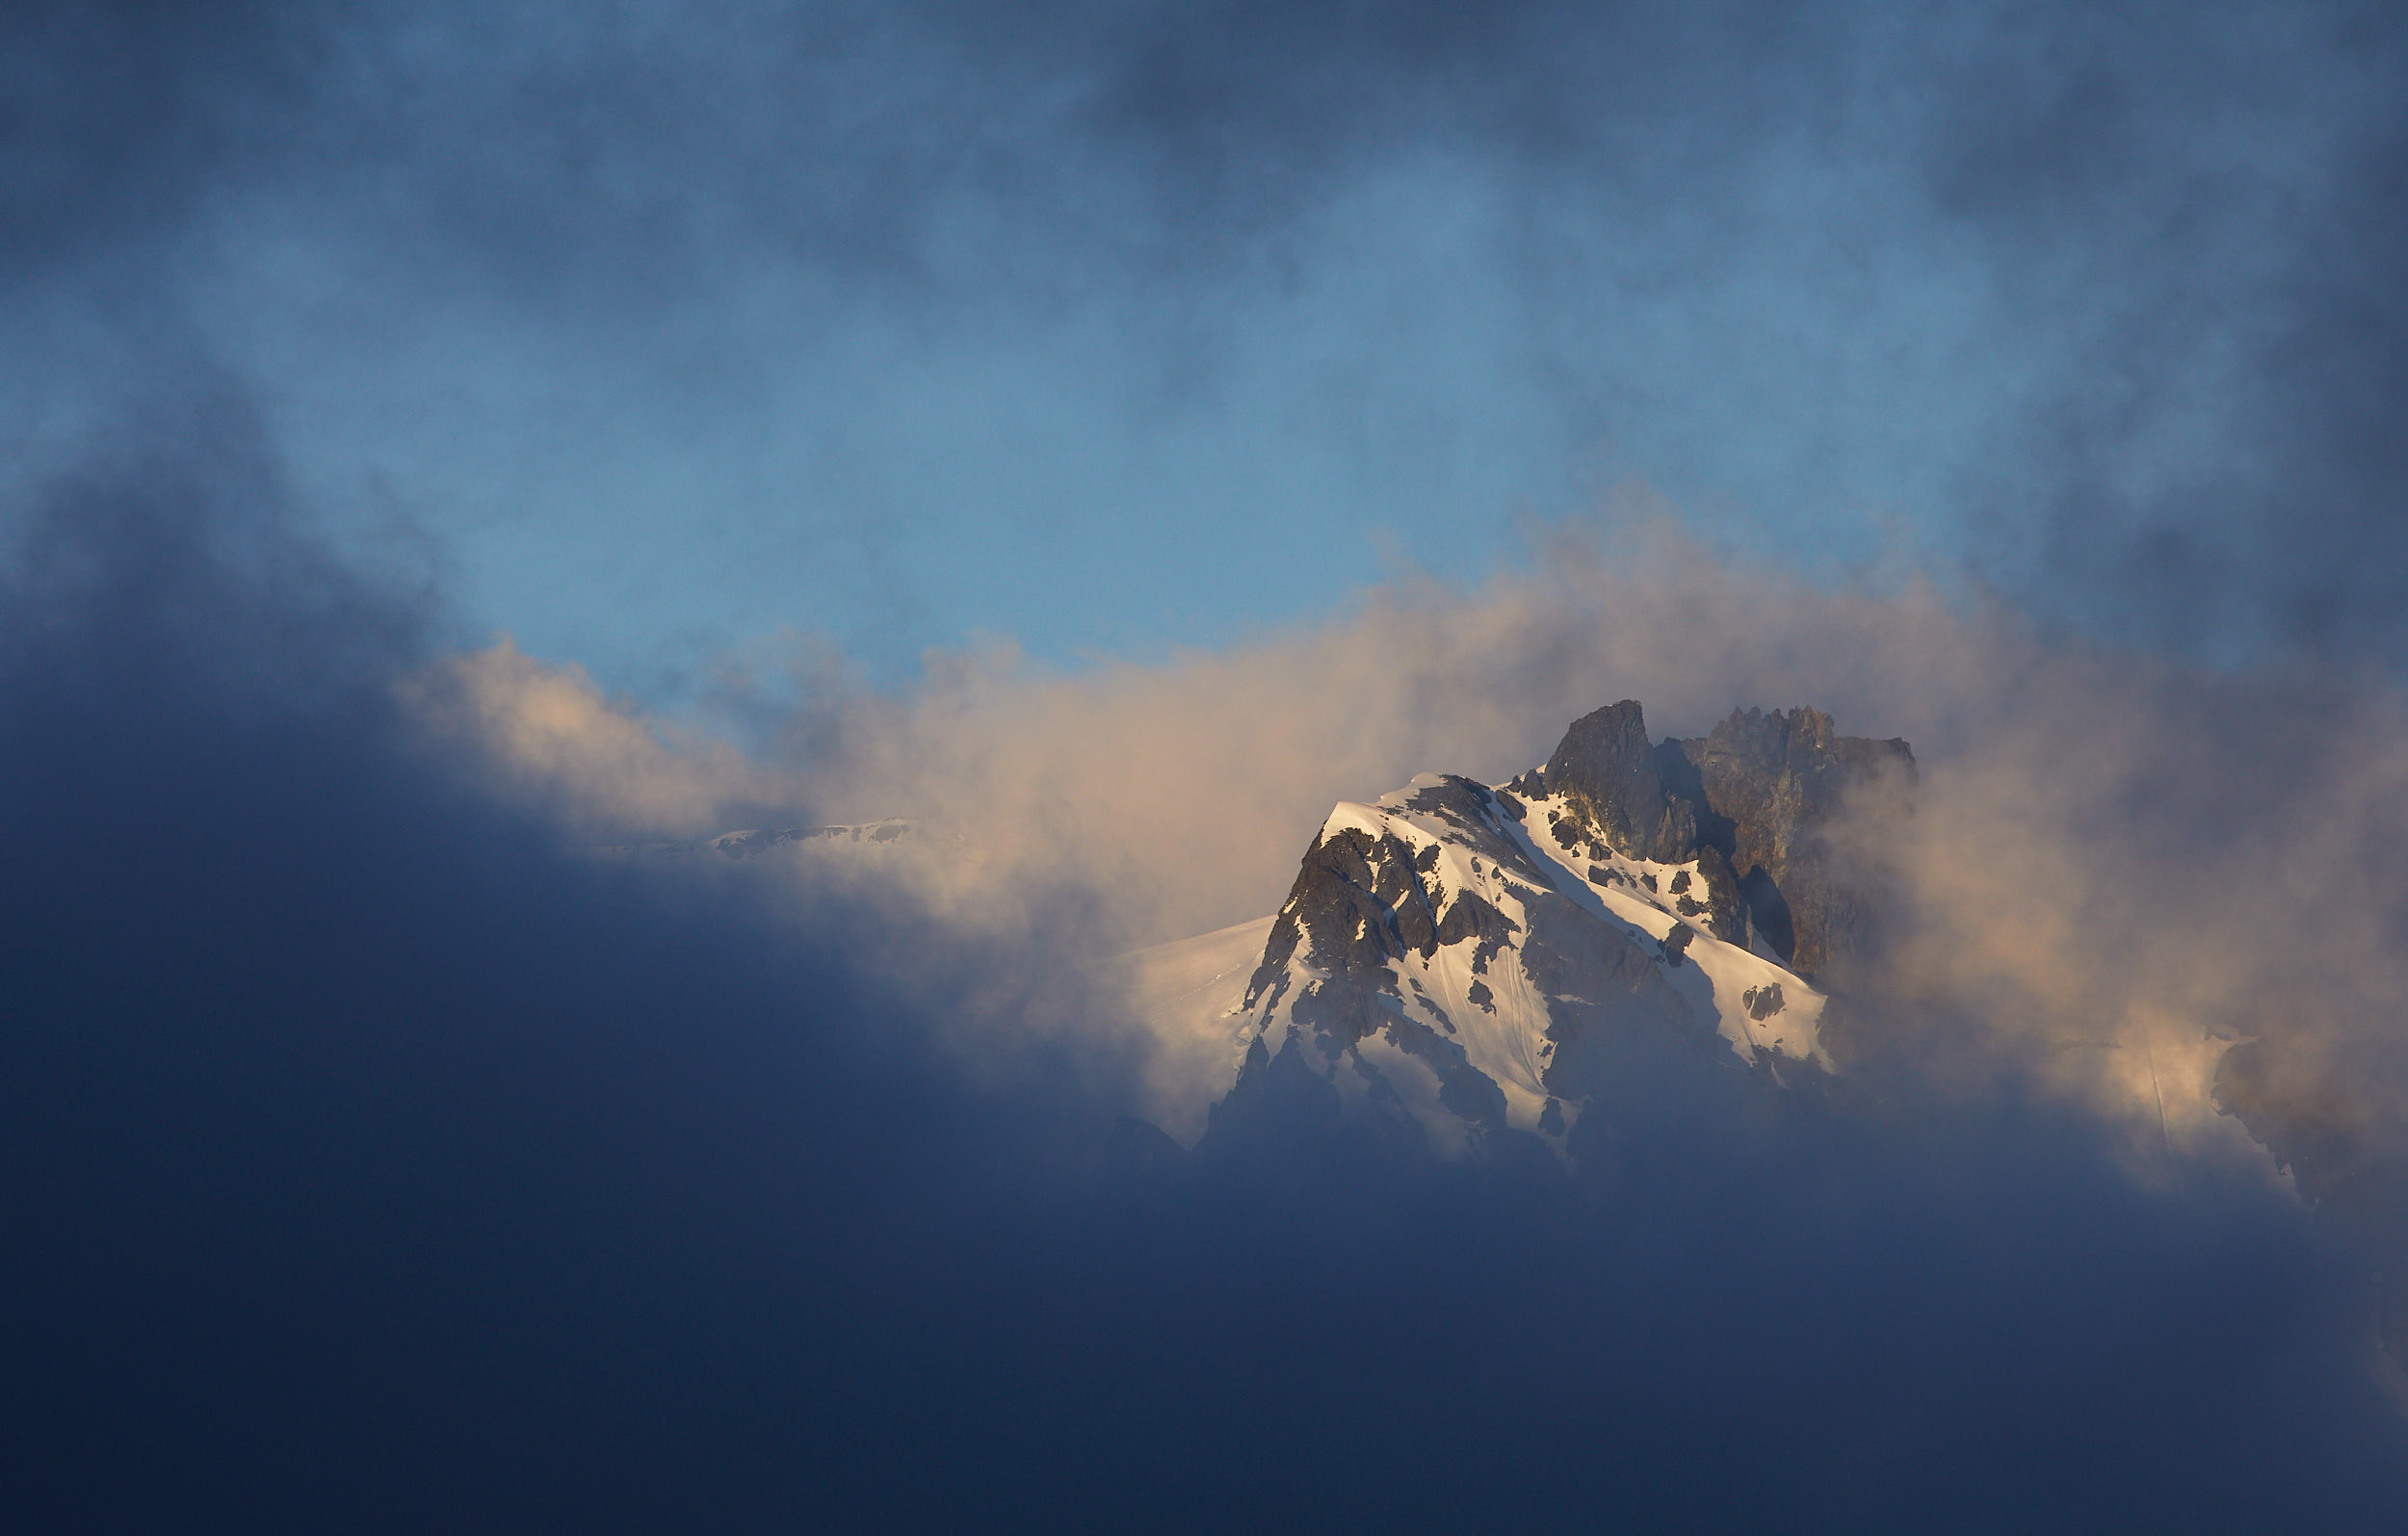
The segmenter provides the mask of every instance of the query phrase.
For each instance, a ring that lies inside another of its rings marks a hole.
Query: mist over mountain
[[[1355,1529],[2408,1530],[2408,520],[2399,515],[2408,395],[2408,9],[2364,0],[2282,7],[1167,0],[222,4],[23,3],[0,9],[0,1469],[5,1530]]]
[[[1461,777],[1426,775],[1374,806],[1340,804],[1314,841],[1240,997],[1217,1017],[1238,1018],[1243,1065],[1228,1098],[1212,1107],[1214,1131],[1240,1124],[1275,1099],[1363,1122],[1420,1144],[1492,1157],[1518,1138],[1577,1159],[1613,1132],[1584,1111],[1654,1088],[1665,1052],[1722,1062],[1718,1042],[1748,1066],[1814,1073],[1831,1064],[1817,1029],[1825,1001],[1810,972],[1871,948],[1873,898],[1838,880],[1822,831],[1848,794],[1896,802],[1913,778],[1908,747],[1835,737],[1827,716],[1735,714],[1705,740],[1649,743],[1639,704],[1627,700],[1577,719],[1546,766],[1494,789]],[[1175,1006],[1198,996],[1156,985],[1145,1003],[1173,1030]],[[1182,961],[1201,940],[1168,948]]]
[[[2407,1508],[2357,1260],[2264,1172],[2206,1156],[2135,1177],[2116,1126],[2003,1059],[1976,1094],[1911,1053],[1811,1087],[1795,1037],[1743,1054],[1714,1013],[1674,1007],[1701,961],[1739,919],[1704,893],[1683,968],[1659,950],[1621,969],[1650,1019],[1604,1018],[1571,1157],[1450,1159],[1294,1116],[1221,1126],[1191,1153],[1133,1121],[1150,1056],[1110,990],[1063,1002],[1101,907],[1064,903],[1004,945],[903,895],[779,877],[775,852],[701,863],[562,855],[563,822],[529,813],[486,761],[426,730],[396,683],[425,667],[420,610],[327,559],[268,483],[190,460],[65,482],[13,514],[6,612],[6,1152],[11,1331],[11,1505],[41,1526],[324,1526],[1114,1521],[1427,1525],[1515,1514],[1665,1527],[1782,1521],[1863,1529],[2104,1521],[2133,1528],[2374,1527]],[[1577,920],[1600,936],[1662,845],[1629,783],[1582,779],[1578,749],[1517,793],[1442,778],[1375,808],[1400,857],[1432,819],[1454,840],[1370,878],[1468,896],[1469,856],[1521,889],[1490,985]],[[1825,755],[1861,755],[1811,715],[1778,716],[1795,808]],[[1308,867],[1290,962],[1345,969]],[[1525,860],[1571,858],[1597,907],[1549,908]],[[1454,905],[1426,933],[1360,934],[1386,967],[1422,959]],[[1707,790],[1738,848],[1755,812]],[[1793,914],[1806,818],[1785,824]],[[1722,738],[1780,739],[1765,716],[1739,716]]]

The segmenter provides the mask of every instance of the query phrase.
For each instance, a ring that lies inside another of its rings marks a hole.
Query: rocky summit
[[[1910,807],[1916,766],[1907,742],[1842,737],[1819,711],[1737,712],[1703,738],[1650,742],[1639,703],[1624,700],[1575,720],[1544,765],[1499,785],[1430,773],[1371,803],[1339,803],[1306,850],[1286,900],[1271,919],[1174,947],[1189,1012],[1213,992],[1205,948],[1228,950],[1213,978],[1233,993],[1204,1020],[1155,1020],[1171,1032],[1217,1028],[1228,1054],[1208,1134],[1299,1111],[1365,1126],[1451,1154],[1547,1145],[1567,1156],[1584,1116],[1637,1082],[1662,1083],[1666,1062],[1683,1072],[1741,1070],[1779,1085],[1830,1068],[1819,1027],[1828,988],[1878,944],[1879,869],[1859,850]]]

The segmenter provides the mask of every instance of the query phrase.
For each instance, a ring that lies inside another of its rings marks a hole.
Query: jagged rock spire
[[[1640,703],[1627,699],[1576,719],[1541,771],[1545,790],[1575,802],[1599,839],[1627,856],[1670,864],[1698,859],[1713,909],[1729,914],[1716,935],[1742,944],[1751,930],[1799,973],[1812,976],[1867,947],[1875,904],[1868,888],[1872,876],[1827,836],[1845,803],[1862,796],[1911,791],[1916,766],[1907,742],[1841,737],[1828,715],[1810,708],[1736,711],[1705,737],[1650,743]]]
[[[1625,699],[1575,720],[1541,771],[1548,791],[1574,798],[1590,814],[1601,836],[1619,853],[1662,863],[1685,863],[1697,844],[1695,807],[1667,793],[1659,770],[1656,749],[1648,738],[1640,703]]]

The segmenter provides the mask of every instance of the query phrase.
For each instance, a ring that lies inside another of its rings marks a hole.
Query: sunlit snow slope
[[[1860,941],[1862,900],[1837,876],[1819,831],[1845,794],[1912,770],[1903,743],[1839,739],[1814,711],[1736,715],[1709,738],[1649,745],[1636,703],[1623,703],[1577,721],[1550,764],[1501,787],[1429,773],[1371,804],[1340,803],[1325,820],[1245,975],[1233,962],[1261,922],[1131,956],[1132,990],[1155,1033],[1197,1078],[1217,1058],[1222,1091],[1279,1074],[1307,1074],[1336,1088],[1346,1114],[1423,1138],[1441,1153],[1467,1154],[1500,1134],[1530,1132],[1557,1147],[1605,1078],[1650,1051],[1720,1051],[1734,1069],[1791,1075],[1829,1068],[1818,1028],[1825,998],[1796,964],[1801,951],[1825,959]],[[1165,1115],[1171,1133],[1191,1140],[1202,1120],[1188,1104]]]

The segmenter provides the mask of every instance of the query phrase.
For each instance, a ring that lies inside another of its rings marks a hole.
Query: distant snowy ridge
[[[910,818],[890,818],[864,823],[729,831],[711,838],[685,842],[666,842],[595,846],[583,850],[594,854],[628,856],[676,856],[716,853],[734,861],[755,857],[780,847],[801,848],[867,845],[873,846],[891,846],[920,833],[920,822]]]

